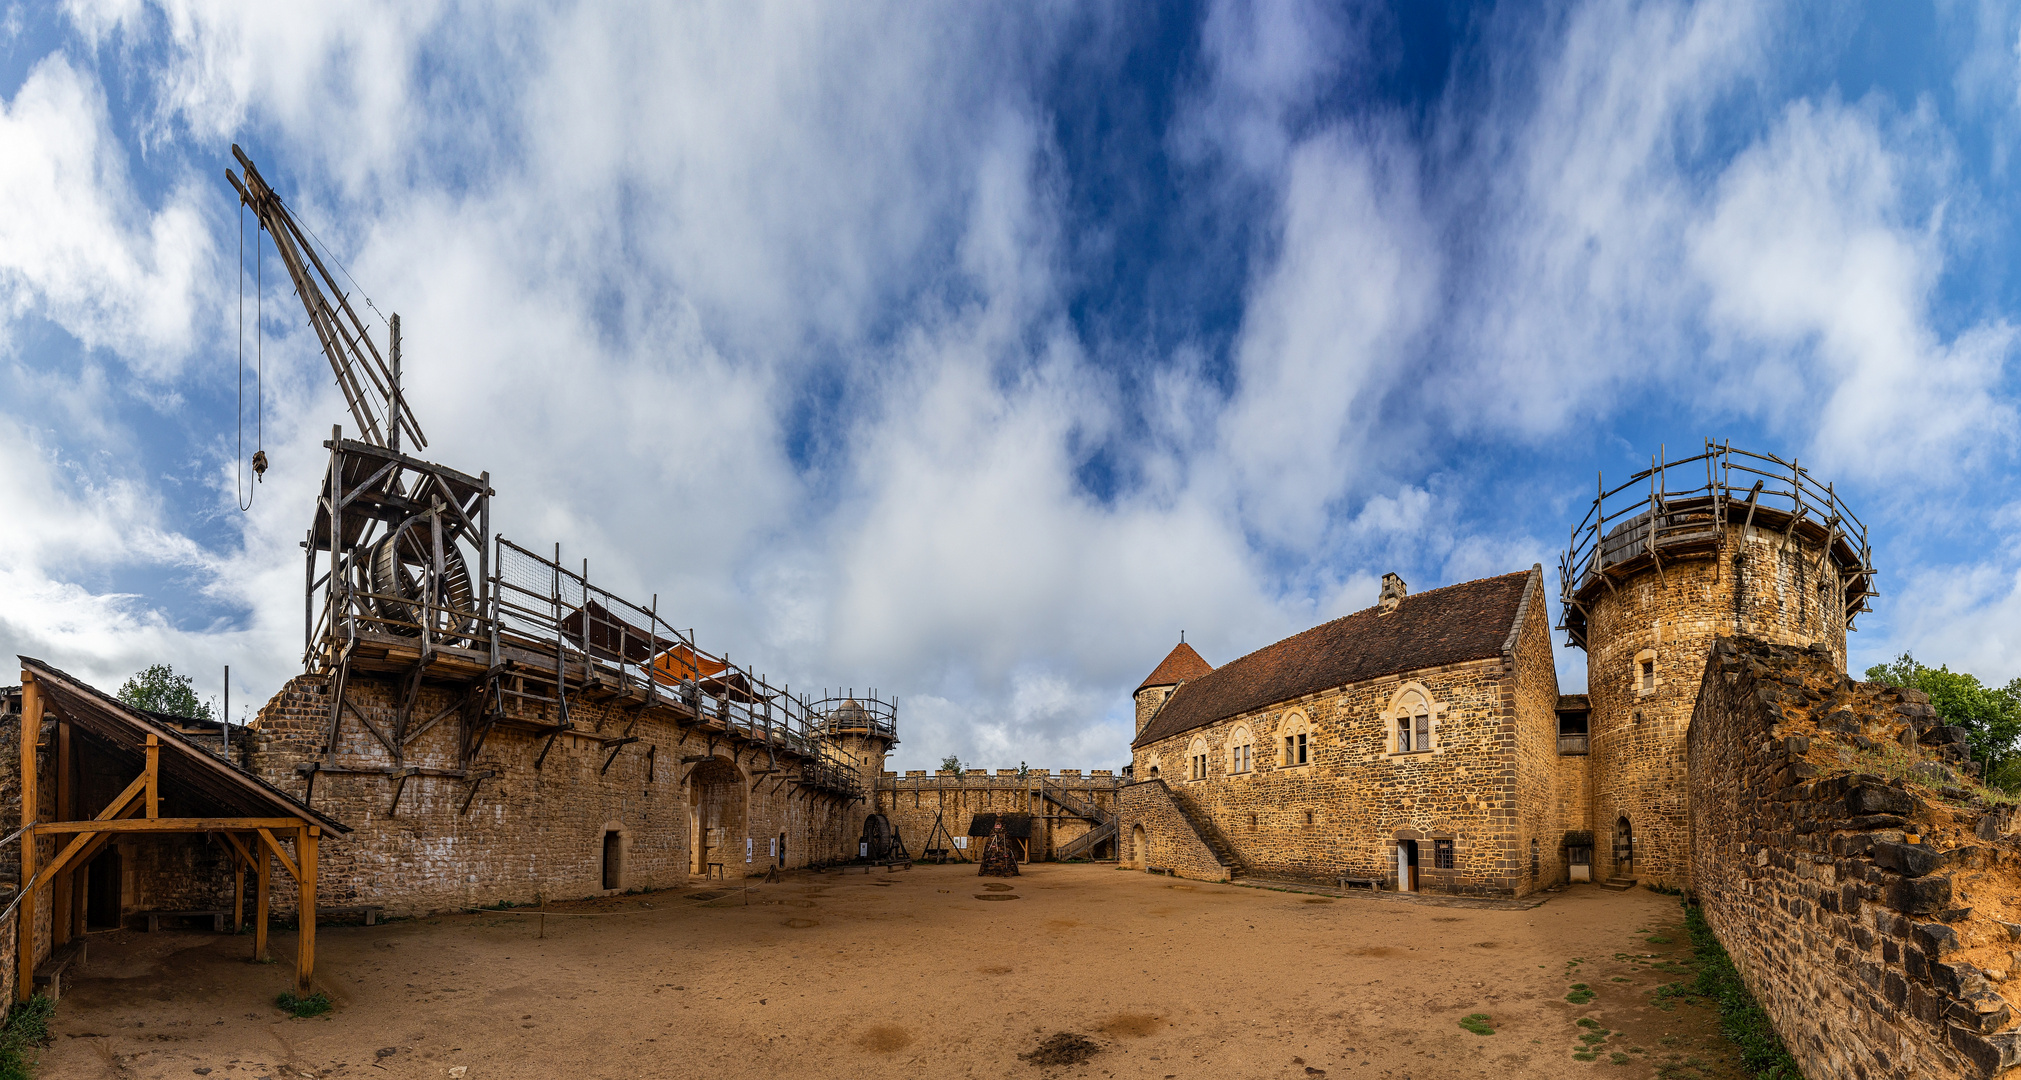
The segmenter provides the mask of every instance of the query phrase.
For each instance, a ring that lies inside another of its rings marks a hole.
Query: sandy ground
[[[321,930],[318,980],[338,1005],[324,1018],[292,1019],[271,1003],[291,982],[292,934],[274,934],[272,966],[247,963],[251,939],[188,931],[94,935],[88,964],[60,1001],[41,1077],[307,1078],[752,1077],[1260,1077],[1411,1078],[1597,1076],[1681,1080],[1739,1075],[1708,1007],[1650,998],[1688,953],[1675,898],[1576,886],[1529,910],[1487,909],[1364,896],[1339,898],[1187,882],[1104,866],[1036,865],[1019,879],[977,879],[973,866],[923,866],[901,873],[798,875],[747,890],[698,887],[553,908],[595,915],[538,918],[490,913]],[[1100,1048],[1082,1064],[1042,1066],[1019,1059],[1059,1031],[1080,1034]],[[1607,1033],[1592,1063],[1573,1059],[1583,1033],[1582,1016]],[[1461,1017],[1488,1014],[1493,1035],[1464,1031]],[[1565,1000],[1575,983],[1598,994],[1582,1005]]]

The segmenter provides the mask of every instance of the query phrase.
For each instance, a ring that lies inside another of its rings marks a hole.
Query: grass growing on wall
[[[1690,984],[1673,983],[1658,989],[1661,996],[1701,997],[1713,1001],[1718,1007],[1722,1034],[1738,1048],[1745,1072],[1757,1080],[1802,1080],[1802,1075],[1767,1016],[1741,978],[1730,957],[1703,916],[1699,905],[1684,903],[1685,924],[1692,943],[1697,976]]]
[[[26,1002],[15,1007],[0,1026],[0,1080],[28,1080],[33,1074],[33,1065],[28,1056],[31,1050],[44,1044],[48,1037],[48,1021],[53,1011],[53,1002],[47,995],[37,993]]]

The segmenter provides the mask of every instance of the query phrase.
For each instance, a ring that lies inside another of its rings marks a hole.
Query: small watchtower
[[[1140,685],[1134,693],[1136,710],[1135,734],[1140,735],[1148,722],[1166,700],[1182,683],[1196,679],[1215,670],[1181,637],[1181,641]]]
[[[1600,480],[1586,518],[1574,527],[1560,566],[1563,630],[1588,656],[1592,817],[1597,874],[1683,887],[1689,879],[1685,738],[1711,644],[1720,635],[1743,634],[1793,646],[1825,645],[1843,671],[1848,631],[1873,594],[1873,570],[1864,525],[1839,499],[1797,462],[1708,441],[1699,455],[1672,462],[1664,454],[1611,490]]]

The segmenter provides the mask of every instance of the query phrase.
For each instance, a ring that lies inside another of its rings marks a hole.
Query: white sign
[[[969,837],[961,836],[954,838],[954,844],[957,849],[966,849]]]
[[[867,842],[861,842],[859,845],[859,857],[867,858],[869,846]]]
[[[747,837],[746,850],[746,859],[747,863],[752,861],[754,842],[752,838]]]
[[[777,858],[778,853],[777,847],[778,843],[777,838],[773,838],[769,843],[769,847],[768,856]]]

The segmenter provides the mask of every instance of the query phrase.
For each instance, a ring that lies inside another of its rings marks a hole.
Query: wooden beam
[[[304,824],[301,818],[170,818],[44,822],[33,826],[36,835],[46,835],[101,832],[149,832],[153,833],[242,831],[260,829],[296,830]]]
[[[300,882],[300,871],[294,860],[289,857],[273,833],[269,828],[260,828],[256,831],[266,848],[294,880]]]
[[[26,1002],[32,996],[35,955],[36,900],[32,886],[39,837],[33,830],[37,812],[36,771],[36,743],[39,736],[42,708],[39,686],[33,676],[24,670],[20,741],[21,826],[20,879],[24,884],[17,921],[15,1001]]]
[[[59,721],[55,733],[55,816],[60,819],[72,817],[74,796],[71,775],[73,764],[71,749],[71,723]],[[52,911],[51,929],[52,948],[66,943],[73,935],[72,929],[71,878],[67,875],[53,875],[51,889]]]
[[[314,825],[308,825],[297,831],[296,840],[298,856],[300,860],[298,918],[297,995],[307,996],[312,991],[315,951],[317,867],[320,828]]]
[[[144,776],[146,783],[146,793],[145,816],[149,819],[159,819],[159,736],[150,733],[146,740],[146,760]]]
[[[254,949],[253,957],[256,962],[268,961],[267,946],[271,884],[271,860],[266,849],[261,847],[256,864],[256,887]]]

